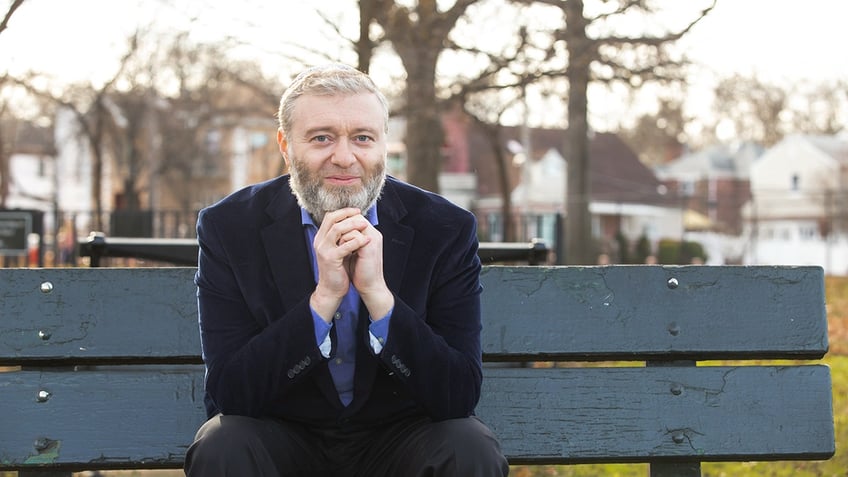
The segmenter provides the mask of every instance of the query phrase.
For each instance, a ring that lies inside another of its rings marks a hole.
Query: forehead
[[[385,124],[385,113],[381,103],[375,94],[366,92],[353,94],[337,95],[304,95],[297,99],[292,114],[293,129],[337,128],[374,129],[383,132]]]

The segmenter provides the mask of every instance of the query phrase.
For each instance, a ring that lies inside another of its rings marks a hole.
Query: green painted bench
[[[704,461],[821,460],[830,458],[835,450],[830,368],[815,361],[826,355],[828,345],[823,273],[820,267],[763,267],[642,266],[565,267],[485,266],[482,274],[483,294],[485,379],[478,414],[496,431],[512,464],[565,464],[603,462],[649,462],[652,476],[697,476]],[[0,374],[0,470],[18,470],[21,476],[67,476],[75,470],[180,468],[188,444],[203,419],[203,372],[200,364],[193,268],[130,268],[0,269],[0,366],[6,366]]]

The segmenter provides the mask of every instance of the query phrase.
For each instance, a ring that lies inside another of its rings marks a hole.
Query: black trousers
[[[413,417],[379,428],[351,432],[334,429],[314,429],[295,423],[274,419],[257,419],[241,416],[225,416],[219,415],[206,422],[200,429],[187,453],[184,470],[188,477],[209,477],[222,476],[257,477],[505,477],[510,471],[496,438],[487,426],[474,417],[434,422],[425,417]]]

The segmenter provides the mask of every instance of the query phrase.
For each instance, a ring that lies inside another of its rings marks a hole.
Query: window
[[[796,173],[791,176],[791,181],[790,190],[794,191],[798,191],[800,187],[800,179],[799,175]]]
[[[802,225],[799,229],[799,235],[802,240],[812,240],[816,238],[816,230],[815,226],[807,225]]]
[[[693,197],[695,190],[695,182],[692,180],[681,181],[678,185],[680,197]]]

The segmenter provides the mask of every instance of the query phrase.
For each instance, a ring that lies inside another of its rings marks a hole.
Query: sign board
[[[22,212],[18,212],[0,211],[0,254],[12,255],[23,254],[27,254],[28,244],[27,239],[32,230],[32,217],[30,213]]]

